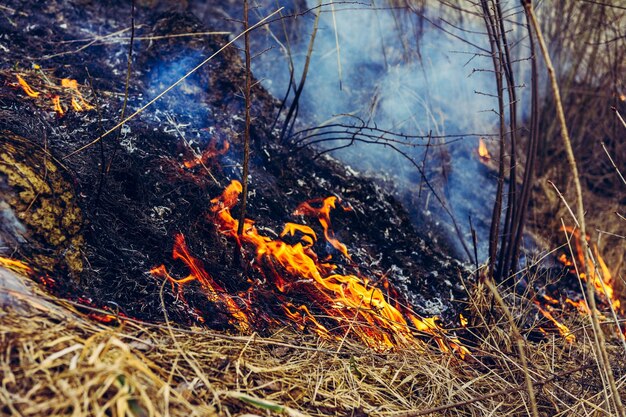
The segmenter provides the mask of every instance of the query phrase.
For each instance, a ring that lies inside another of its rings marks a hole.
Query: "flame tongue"
[[[249,320],[247,316],[240,308],[234,300],[213,279],[205,270],[201,262],[192,256],[189,252],[182,234],[178,234],[175,239],[175,245],[173,251],[173,258],[181,260],[190,270],[190,274],[186,277],[181,279],[176,279],[170,275],[164,265],[155,268],[150,271],[152,275],[167,279],[171,284],[173,293],[176,293],[180,300],[188,305],[185,299],[183,289],[185,285],[195,281],[199,283],[204,293],[207,297],[209,301],[225,306],[227,311],[232,318],[231,323],[243,331],[249,330]]]
[[[18,80],[19,85],[21,86],[23,90],[28,96],[32,98],[36,98],[38,97],[40,93],[33,90],[27,82],[18,74],[15,75]]]
[[[436,318],[422,319],[395,300],[395,294],[387,281],[382,281],[387,294],[379,287],[371,285],[369,278],[351,274],[338,274],[336,265],[319,261],[312,247],[317,240],[317,235],[311,227],[294,223],[287,223],[280,234],[281,238],[289,236],[297,240],[293,244],[261,235],[251,220],[246,219],[241,237],[237,234],[238,222],[230,213],[237,201],[243,186],[237,181],[233,181],[219,196],[211,200],[211,211],[220,232],[235,239],[245,253],[251,248],[255,261],[250,264],[258,274],[277,289],[272,298],[277,300],[286,318],[301,329],[309,328],[324,338],[338,338],[343,335],[352,334],[369,346],[378,350],[387,350],[399,345],[420,346],[420,341],[413,336],[416,332],[430,335],[444,351],[454,350],[462,356],[469,352],[455,339],[445,335],[445,331],[436,324]],[[224,304],[233,320],[243,330],[249,327],[249,316],[221,288],[186,250],[182,236],[176,239],[174,257],[183,261],[191,271],[188,277],[180,279],[171,278],[163,266],[154,269],[151,273],[170,281],[179,298],[183,298],[182,286],[192,281],[199,282],[208,299]],[[350,261],[347,247],[335,237],[331,227],[330,212],[337,204],[337,197],[328,198],[300,204],[295,213],[317,218],[323,229],[325,240]],[[296,305],[289,299],[293,296],[307,301]],[[312,311],[321,312],[324,324],[313,315]],[[327,322],[335,325],[331,328],[325,327]],[[249,296],[254,298],[255,294],[249,291]]]
[[[558,257],[558,261],[569,270],[572,275],[577,275],[583,281],[594,286],[595,292],[604,307],[611,308],[618,313],[623,313],[621,302],[614,287],[615,283],[610,271],[604,260],[600,254],[596,245],[592,245],[593,257],[596,263],[590,258],[586,269],[591,277],[587,277],[581,270],[585,262],[584,251],[579,230],[571,227],[565,227],[565,231],[571,234],[574,245],[575,258],[571,259],[564,253]],[[555,318],[553,312],[558,308],[565,309],[566,307],[575,308],[580,314],[587,315],[591,313],[585,299],[574,300],[565,296],[563,302],[543,293],[538,300],[533,301],[542,315],[555,325],[561,335],[570,343],[576,339],[569,329]],[[539,329],[545,333],[546,329]],[[600,317],[604,317],[600,312]]]
[[[610,270],[602,257],[599,253],[597,246],[594,244],[592,248],[594,257],[597,263],[597,269],[595,264],[590,258],[586,268],[590,275],[591,279],[589,279],[581,271],[580,278],[585,281],[591,282],[598,294],[617,311],[621,311],[621,302],[614,288],[615,283]],[[576,261],[580,270],[585,261],[581,238],[579,230],[566,226],[565,231],[573,235],[573,240],[575,244]],[[564,265],[572,268],[572,272],[576,273],[573,262],[567,259],[567,256],[563,254],[559,259]],[[585,238],[589,241],[589,236]]]
[[[229,141],[224,141],[221,148],[217,148],[217,141],[214,139],[212,139],[208,146],[202,153],[203,154],[196,155],[191,159],[184,161],[184,166],[189,169],[193,168],[199,165],[205,166],[209,161],[228,152],[230,145]]]
[[[78,87],[78,83],[75,79],[71,79],[63,78],[61,81],[61,85],[62,87],[70,90],[72,96],[71,101],[72,107],[77,111],[93,110],[95,107],[86,102],[81,93]]]
[[[38,89],[42,89],[44,93],[42,97],[49,99],[52,105],[53,110],[60,116],[64,115],[65,111],[61,103],[62,99],[70,103],[73,110],[77,112],[88,111],[96,108],[87,102],[80,91],[77,80],[64,78],[60,80],[59,85],[55,85],[46,75],[36,74],[40,81],[36,84]],[[35,99],[39,99],[42,93],[34,90],[20,74],[15,74],[20,86],[27,96]]]
[[[491,156],[485,142],[483,138],[479,138],[478,154],[481,160],[482,161],[486,163],[487,162],[491,159]]]
[[[309,202],[302,203],[295,211],[294,214],[312,217],[316,217],[323,228],[325,238],[335,249],[343,254],[347,259],[351,261],[351,259],[346,246],[334,237],[334,233],[330,226],[330,210],[336,208],[337,197],[331,196],[321,200],[322,206],[319,208],[315,208],[310,204],[313,202],[319,202],[320,200],[316,200]]]

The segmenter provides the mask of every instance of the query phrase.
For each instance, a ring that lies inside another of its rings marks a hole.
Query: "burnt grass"
[[[130,8],[127,2],[52,1],[46,3],[9,1],[2,13],[0,42],[6,50],[1,56],[0,125],[2,142],[17,134],[38,151],[54,160],[82,212],[83,270],[73,274],[61,261],[48,274],[55,277],[60,295],[72,298],[80,296],[92,298],[94,303],[143,320],[162,320],[161,283],[147,272],[162,263],[176,276],[185,277],[189,271],[171,256],[175,234],[183,233],[192,254],[202,261],[207,271],[230,293],[244,292],[250,285],[246,279],[254,254],[247,250],[239,263],[234,258],[236,244],[219,233],[209,213],[210,202],[233,179],[241,179],[244,73],[240,51],[234,45],[225,50],[176,89],[98,143],[67,157],[118,123],[123,103],[129,40],[96,42],[88,47],[66,41],[108,34],[130,27]],[[247,217],[253,219],[262,234],[277,238],[285,221],[309,224],[322,237],[318,222],[291,214],[302,201],[336,195],[349,210],[337,209],[331,213],[335,235],[347,245],[359,269],[344,263],[321,238],[314,248],[321,259],[330,254],[341,272],[388,278],[420,315],[441,314],[444,324],[451,324],[462,306],[456,302],[467,297],[459,281],[461,263],[446,255],[451,249],[420,237],[403,206],[386,191],[382,182],[359,175],[328,156],[316,158],[315,149],[295,149],[288,143],[279,143],[277,129],[271,131],[280,103],[257,85],[253,91],[253,113],[250,193]],[[225,35],[134,41],[126,116],[136,110],[181,75],[229,41]],[[16,84],[15,69],[31,81],[40,77],[32,65],[40,65],[48,77],[73,78],[95,110],[83,112],[69,110],[60,118],[46,100],[28,98]],[[135,17],[137,37],[208,31],[193,15],[165,7],[155,8],[138,1]],[[199,287],[191,285],[185,289],[191,305],[199,309],[212,328],[228,328],[227,319],[199,293]],[[231,148],[223,155],[207,160],[205,167],[184,168],[183,161],[193,156],[186,141],[200,153],[212,143],[220,146],[227,140]],[[29,230],[27,239],[5,251],[29,262],[45,245],[38,230]],[[195,319],[165,286],[164,297],[169,317],[187,325]],[[271,288],[261,288],[259,297],[272,310]]]

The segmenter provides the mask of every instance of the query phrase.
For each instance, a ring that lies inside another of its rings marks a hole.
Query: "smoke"
[[[331,123],[356,124],[364,123],[388,131],[417,136],[434,136],[430,139],[411,140],[411,146],[399,146],[406,156],[389,147],[355,143],[331,154],[362,172],[375,173],[392,181],[397,193],[406,204],[417,226],[425,230],[442,229],[463,257],[448,211],[454,216],[461,229],[466,244],[471,245],[469,218],[477,232],[479,258],[485,260],[487,253],[489,226],[496,186],[496,173],[483,165],[475,154],[479,137],[485,137],[488,145],[498,128],[497,97],[488,40],[482,19],[441,6],[427,7],[421,16],[405,8],[394,8],[390,3],[379,1],[371,4],[335,2],[333,11],[329,2],[322,7],[318,30],[305,87],[299,103],[299,120],[306,126],[320,126]],[[266,36],[263,48],[274,46],[254,61],[253,73],[274,96],[282,98],[289,85],[290,75],[286,50],[289,45],[294,67],[294,80],[298,83],[304,65],[314,17],[309,13],[305,17],[286,22],[289,35],[285,36],[281,24],[272,25],[274,36]],[[523,59],[528,52],[522,41],[512,50],[520,63],[515,67],[521,87],[528,72]],[[408,161],[408,156],[421,166],[433,190],[426,187],[414,164]],[[330,148],[346,145],[345,140],[323,142],[316,146]],[[517,40],[521,35],[521,26],[514,25],[508,39]],[[524,108],[527,93],[522,87],[520,108]],[[516,3],[502,5],[507,10],[514,11]],[[512,13],[510,19],[524,19],[521,14]],[[315,8],[318,1],[308,0],[308,7]],[[279,39],[283,46],[277,47],[274,39]],[[262,13],[277,5],[273,2]]]
[[[166,133],[174,134],[189,144],[207,142],[210,138],[208,131],[204,128],[212,125],[213,117],[210,106],[204,103],[205,91],[209,88],[206,82],[203,82],[200,73],[194,73],[154,104],[153,111],[146,113],[145,117],[154,118]],[[146,102],[152,99],[186,75],[189,70],[193,68],[205,58],[199,51],[184,49],[168,53],[167,59],[157,59],[150,63],[146,69]],[[208,70],[206,66],[204,71]]]

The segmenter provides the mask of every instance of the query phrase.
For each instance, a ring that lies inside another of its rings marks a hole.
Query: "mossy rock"
[[[16,217],[27,229],[25,238],[27,243],[24,247],[14,249],[31,259],[25,259],[34,266],[50,272],[59,268],[67,270],[73,278],[77,278],[83,268],[83,257],[81,253],[84,241],[81,231],[83,222],[81,211],[77,204],[73,187],[64,177],[59,163],[43,150],[24,138],[7,131],[0,131],[0,179],[8,188],[8,193],[3,193],[2,198],[12,208]]]

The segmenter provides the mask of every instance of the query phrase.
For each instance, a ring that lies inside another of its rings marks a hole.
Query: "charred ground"
[[[4,153],[7,145],[22,149],[13,155],[37,172],[43,185],[24,195],[24,187],[11,179],[16,169],[5,164],[1,173],[7,191],[2,198],[15,210],[42,205],[42,187],[54,196],[53,177],[39,171],[45,162],[54,166],[63,189],[71,190],[73,204],[80,208],[78,231],[81,241],[69,245],[67,236],[55,246],[27,212],[19,218],[28,230],[26,241],[17,238],[14,231],[3,231],[4,251],[30,261],[44,255],[47,261],[35,266],[56,279],[58,290],[67,294],[83,293],[102,304],[136,318],[158,320],[163,317],[160,296],[161,284],[147,272],[162,262],[184,277],[186,270],[170,258],[175,234],[183,233],[191,251],[229,292],[243,291],[249,285],[243,277],[248,260],[238,263],[233,260],[235,244],[219,234],[207,213],[211,198],[219,195],[230,180],[240,178],[244,72],[238,50],[232,45],[181,85],[115,132],[81,152],[67,156],[118,123],[123,105],[130,27],[131,8],[123,2],[58,2],[21,7],[21,2],[9,2],[3,11],[1,44],[9,51],[2,55],[2,89],[0,95],[0,127]],[[285,221],[304,221],[290,214],[302,201],[336,194],[351,211],[333,210],[332,217],[336,236],[347,244],[357,263],[372,276],[388,276],[420,314],[440,314],[449,321],[458,309],[453,300],[466,296],[458,280],[461,264],[445,255],[450,250],[418,236],[404,208],[375,182],[357,174],[329,157],[314,158],[314,150],[293,148],[276,140],[276,131],[271,131],[278,108],[278,102],[258,87],[254,87],[250,196],[247,214],[264,233],[275,236]],[[133,49],[126,116],[160,92],[162,87],[154,81],[170,82],[227,43],[226,35],[168,38],[171,34],[208,32],[194,16],[179,10],[156,9],[138,4],[135,14],[136,38]],[[96,109],[86,112],[68,111],[60,118],[46,100],[28,98],[15,82],[16,71],[28,81],[43,77],[77,79],[83,93]],[[231,145],[227,153],[207,159],[204,166],[185,168],[183,161],[195,157],[188,144],[200,154],[211,145],[221,147],[226,141]],[[225,327],[227,322],[201,297],[192,297],[193,304],[214,317],[212,327]],[[169,315],[184,323],[194,319],[165,292]],[[66,209],[64,205],[46,227],[63,228]],[[69,250],[79,252],[81,262],[70,266],[63,256]],[[125,29],[126,41],[108,41],[104,35]],[[68,41],[102,36],[84,49]],[[332,255],[332,249],[319,242],[315,252]],[[354,266],[342,265],[347,273]]]

